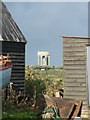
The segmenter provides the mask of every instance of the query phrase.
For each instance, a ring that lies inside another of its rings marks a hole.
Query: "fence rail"
[[[8,56],[5,56],[1,55],[0,60],[0,64],[5,64],[7,62],[11,62],[9,54],[6,55]]]

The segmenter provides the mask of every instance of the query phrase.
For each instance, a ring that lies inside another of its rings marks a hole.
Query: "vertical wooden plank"
[[[90,46],[87,46],[87,74],[88,86],[88,103],[90,106]]]

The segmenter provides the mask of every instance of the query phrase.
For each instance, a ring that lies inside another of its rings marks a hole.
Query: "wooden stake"
[[[2,56],[1,54],[1,61],[3,65],[4,63],[3,54]]]
[[[8,53],[7,56],[7,61],[8,61],[10,57]]]

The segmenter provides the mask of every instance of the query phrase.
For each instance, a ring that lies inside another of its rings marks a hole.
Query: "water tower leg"
[[[41,57],[41,67],[42,65],[42,55]]]
[[[38,66],[39,64],[39,54],[38,56]]]
[[[50,67],[50,56],[48,56],[48,64]]]

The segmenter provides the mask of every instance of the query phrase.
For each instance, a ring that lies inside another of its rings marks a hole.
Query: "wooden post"
[[[42,55],[41,58],[41,67],[43,65],[42,60]]]
[[[4,63],[4,59],[2,54],[1,56],[1,61],[2,65]]]
[[[33,97],[34,97],[34,105],[35,107],[36,97],[36,86],[34,86],[34,89],[35,93]]]
[[[48,64],[50,67],[50,56],[48,56]]]
[[[10,82],[10,94],[12,92],[13,88],[13,84],[14,83]]]
[[[8,53],[7,56],[7,62],[10,58],[9,54]]]
[[[7,89],[9,88],[5,87],[5,96],[4,97],[6,98],[4,98],[6,102],[7,98],[8,90]]]

